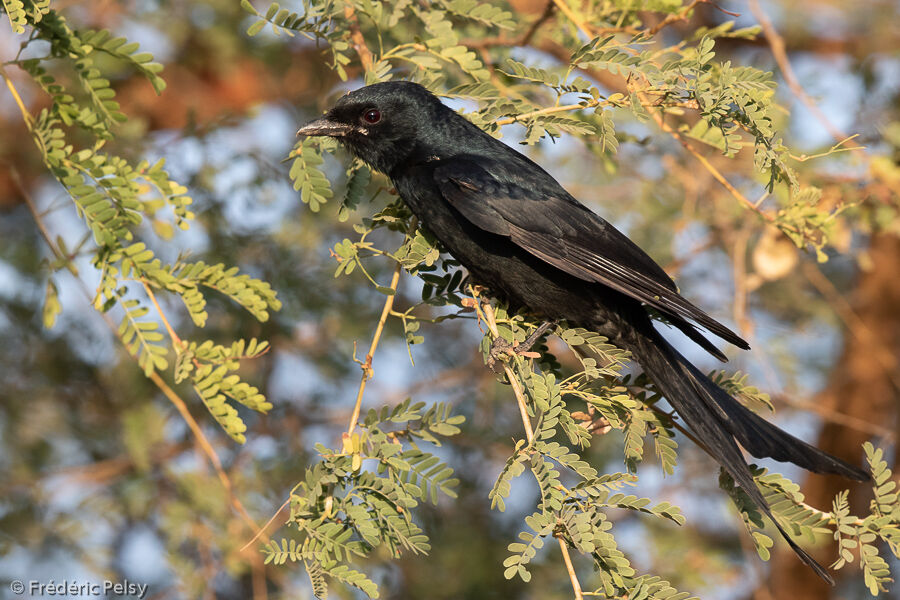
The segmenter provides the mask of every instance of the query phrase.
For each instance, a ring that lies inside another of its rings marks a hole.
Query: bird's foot
[[[545,321],[527,338],[513,349],[516,354],[523,355],[529,352],[536,342],[552,327],[556,325],[558,321],[554,320],[552,321]]]
[[[506,340],[499,337],[494,339],[491,345],[488,362],[488,366],[493,370],[495,365],[498,361],[502,361],[507,357],[515,355],[531,358],[538,358],[541,356],[537,353],[531,352],[531,349],[538,339],[546,333],[548,329],[555,325],[557,321],[548,321],[543,323],[527,338],[522,342],[514,346]]]
[[[488,367],[494,371],[498,371],[495,368],[496,364],[505,360],[514,350],[513,344],[500,337],[496,337],[492,342],[487,362]]]

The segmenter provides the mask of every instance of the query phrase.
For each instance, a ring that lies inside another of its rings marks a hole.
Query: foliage
[[[869,514],[862,518],[851,514],[846,490],[836,494],[830,513],[806,505],[798,485],[777,474],[759,468],[755,470],[754,476],[781,525],[804,540],[814,541],[817,534],[830,534],[838,543],[839,557],[831,566],[835,569],[841,569],[857,560],[864,577],[865,584],[873,597],[887,591],[887,584],[892,581],[889,568],[874,542],[880,540],[898,557],[897,539],[900,534],[900,506],[891,472],[883,458],[883,451],[866,442],[864,449],[871,474],[874,497],[870,504]],[[732,495],[760,555],[764,560],[768,560],[773,542],[771,538],[762,532],[762,518],[743,491],[735,487],[730,477],[723,472],[720,476],[722,487]]]
[[[530,66],[511,57],[493,56],[495,66],[480,62],[474,54],[457,51],[459,36],[449,24],[461,15],[436,2],[427,15],[417,8],[408,9],[423,22],[423,44],[387,43],[391,33],[382,27],[385,12],[361,5],[355,9],[375,25],[382,45],[365,77],[367,83],[402,77],[420,81],[440,95],[477,100],[479,108],[465,115],[494,136],[506,135],[498,127],[507,122],[524,128],[523,145],[570,133],[598,146],[602,152],[616,151],[616,134],[609,110],[628,109],[639,122],[649,120],[649,112],[691,106],[698,116],[693,125],[682,124],[678,133],[713,147],[731,158],[749,144],[754,150],[755,164],[769,191],[783,183],[793,199],[771,220],[799,246],[810,243],[821,256],[836,213],[824,212],[799,183],[774,124],[774,84],[770,72],[715,61],[715,37],[728,34],[752,37],[753,31],[732,32],[730,24],[660,53],[641,49],[649,42],[641,33],[626,40],[612,34],[598,37],[574,51],[568,62],[551,68]],[[627,596],[644,582],[617,547],[605,510],[612,507],[643,512],[683,523],[678,507],[604,490],[612,484],[632,483],[624,474],[607,480],[578,456],[590,444],[595,420],[623,432],[625,464],[632,474],[643,459],[644,438],[651,436],[665,474],[673,474],[677,460],[672,417],[654,406],[659,397],[647,381],[631,382],[620,372],[628,356],[592,332],[560,326],[557,333],[579,359],[583,370],[563,378],[559,370],[513,356],[508,363],[525,394],[527,415],[536,422],[534,440],[519,440],[489,495],[492,506],[504,510],[513,480],[530,470],[540,490],[537,511],[525,519],[528,527],[509,548],[505,576],[530,580],[528,566],[551,534],[592,558],[601,584],[596,593]],[[421,233],[411,234],[397,252],[377,249],[366,239],[374,229],[388,225],[407,231],[408,221],[398,225],[393,210],[390,220],[364,219],[358,242],[345,239],[332,250],[339,264],[335,275],[350,275],[358,267],[377,289],[384,290],[366,271],[364,259],[383,255],[424,280],[423,304],[477,307],[481,299],[461,299],[461,278],[444,266],[445,276],[431,275],[440,260],[439,247]],[[805,508],[794,484],[789,494],[783,480],[759,475],[777,515],[799,535],[825,531],[825,519]],[[314,211],[333,194],[320,169],[318,142],[302,141],[295,147],[292,176]],[[496,316],[497,335],[486,334],[481,345],[486,364],[493,364],[492,348],[496,337],[513,344],[523,341],[536,325],[530,316],[508,314],[501,304],[490,309]],[[753,409],[772,408],[768,396],[746,383],[746,376],[717,373],[714,380]],[[600,70],[628,78],[628,94],[607,95],[578,72],[590,75]],[[747,497],[725,477],[721,485],[733,495],[748,525],[763,526]],[[402,315],[408,343],[420,343],[413,306]],[[750,531],[762,558],[767,559],[772,540],[756,528]],[[888,571],[879,563],[867,570],[867,581],[882,581]],[[671,589],[654,588],[645,597],[670,597]],[[481,23],[503,28],[507,24],[476,18]],[[586,407],[589,412],[571,411],[572,403]],[[577,95],[574,103],[562,105],[568,95]],[[405,71],[405,63],[413,63],[416,68]],[[488,83],[485,67],[493,73]]]
[[[821,261],[846,224],[848,206],[824,203],[821,189],[805,183],[778,127],[781,116],[771,72],[718,59],[717,39],[755,39],[758,28],[735,29],[733,21],[696,29],[672,46],[645,19],[683,19],[689,10],[679,2],[599,2],[590,14],[568,2],[570,15],[549,4],[541,25],[551,43],[550,59],[517,50],[536,34],[505,6],[473,0],[380,3],[307,0],[287,9],[275,2],[263,10],[241,0],[253,41],[300,36],[315,42],[323,60],[350,85],[404,78],[418,81],[446,99],[461,100],[465,116],[497,138],[517,136],[526,147],[568,136],[581,141],[609,170],[617,170],[619,147],[636,139],[629,128],[658,126],[663,134],[730,159],[751,156],[755,171],[742,189],[764,192],[747,227],[773,226],[799,247],[811,247]],[[520,400],[535,436],[514,440],[487,496],[491,509],[507,510],[517,478],[527,474],[538,493],[501,565],[504,577],[529,582],[537,566],[550,560],[541,550],[551,536],[591,561],[593,595],[668,600],[688,598],[660,576],[639,573],[614,535],[621,514],[636,515],[662,532],[686,524],[678,506],[625,492],[635,484],[650,440],[664,476],[678,469],[678,419],[663,408],[651,381],[625,373],[629,356],[598,334],[560,322],[552,332],[562,343],[551,353],[545,338],[536,343],[537,357],[510,353],[496,359],[496,341],[519,344],[539,325],[533,314],[514,313],[476,286],[389,190],[390,183],[354,158],[336,172],[328,154],[339,152],[335,141],[304,138],[292,150],[289,177],[302,202],[325,222],[350,223],[326,243],[336,264],[334,285],[367,285],[385,302],[384,317],[406,343],[410,359],[433,325],[453,320],[475,321],[483,332],[480,348],[485,363],[498,371],[498,383]],[[18,105],[43,165],[69,200],[84,229],[84,243],[75,250],[48,238],[55,257],[45,265],[43,323],[50,329],[65,307],[57,285],[65,268],[78,278],[74,255],[88,256],[97,282],[92,302],[97,311],[120,321],[114,334],[156,386],[163,376],[194,392],[223,431],[240,444],[248,439],[243,407],[263,414],[273,408],[264,393],[242,376],[242,362],[262,357],[271,347],[251,334],[231,342],[210,334],[192,340],[174,330],[180,312],[199,330],[211,324],[211,297],[221,296],[263,324],[282,306],[273,286],[250,271],[215,260],[165,259],[164,243],[196,221],[188,188],[171,178],[164,162],[135,159],[127,152],[110,150],[128,119],[119,103],[112,64],[145,78],[157,95],[166,90],[162,65],[125,38],[101,29],[74,28],[50,2],[4,0],[3,9],[24,50],[36,41],[46,45],[48,55],[4,62],[0,71]],[[337,448],[317,443],[315,459],[289,494],[288,532],[261,545],[265,564],[303,563],[316,596],[325,597],[331,581],[379,598],[379,586],[361,565],[379,558],[431,552],[423,506],[456,497],[459,482],[447,453],[433,449],[461,432],[464,419],[442,401],[430,406],[408,399],[371,411],[350,427]],[[871,595],[885,592],[891,579],[883,548],[900,557],[900,499],[882,451],[866,445],[876,493],[866,517],[852,516],[846,493],[838,494],[829,513],[806,505],[796,483],[758,468],[755,478],[781,525],[808,543],[830,534],[838,543],[837,570],[857,560]],[[768,560],[773,543],[745,491],[723,474],[719,485],[731,497],[762,559]],[[712,380],[755,411],[774,410],[768,396],[749,383],[747,375],[716,372]],[[621,438],[624,472],[602,473],[587,460],[589,451]],[[29,113],[6,72],[17,66],[46,97],[39,113]],[[392,268],[421,282],[421,298],[394,306],[399,286],[383,283],[383,274]],[[135,431],[155,417],[136,412],[127,425],[129,445],[145,469],[148,454]],[[200,504],[204,494],[186,482],[183,494]],[[372,368],[370,354],[362,365],[361,397]],[[170,311],[163,298],[179,300]]]
[[[291,493],[291,522],[303,535],[302,541],[283,539],[280,545],[273,540],[265,549],[266,562],[302,561],[315,585],[322,573],[340,582],[355,586],[374,598],[379,597],[376,585],[363,574],[348,567],[354,557],[364,556],[380,546],[386,547],[392,557],[398,557],[405,551],[417,554],[427,553],[430,547],[428,537],[412,519],[412,510],[422,501],[438,502],[438,491],[455,498],[453,488],[459,481],[452,478],[453,470],[434,455],[420,449],[415,438],[441,445],[436,435],[447,436],[457,434],[464,417],[451,415],[449,405],[435,405],[423,413],[424,403],[413,403],[408,399],[390,410],[386,407],[379,412],[371,410],[364,421],[362,433],[345,434],[340,452],[320,445],[316,448],[323,460],[307,470],[305,477]],[[375,461],[374,466],[363,470],[366,460]],[[399,429],[388,429],[393,425],[406,425]]]
[[[114,315],[117,306],[122,315],[116,334],[148,378],[170,368],[169,355],[176,355],[176,381],[191,379],[194,390],[223,429],[236,441],[243,443],[246,425],[228,399],[263,413],[272,407],[256,388],[241,381],[237,371],[239,358],[248,358],[261,348],[257,341],[237,340],[228,351],[211,340],[184,342],[172,329],[152,289],[163,290],[181,298],[193,322],[202,328],[207,318],[203,288],[213,289],[235,301],[260,321],[267,321],[270,312],[282,306],[268,283],[237,272],[239,268],[186,262],[164,263],[141,237],[149,237],[142,225],[149,220],[158,239],[171,239],[175,227],[186,231],[194,217],[187,188],[170,179],[161,159],[152,165],[145,160],[134,163],[123,157],[101,151],[105,141],[114,138],[117,125],[127,120],[115,98],[117,94],[98,67],[100,55],[108,55],[129,65],[148,80],[158,95],[166,88],[160,73],[162,66],[124,37],[112,37],[108,31],[75,30],[50,4],[30,4],[21,16],[8,12],[15,32],[27,24],[31,31],[21,49],[36,41],[50,42],[47,57],[11,61],[27,72],[48,95],[50,104],[36,115],[30,114],[17,96],[21,112],[39,154],[46,167],[70,198],[94,244],[88,253],[100,279],[92,304],[104,315]],[[50,328],[63,308],[50,279],[43,322]],[[75,273],[65,248],[47,240],[59,258],[52,270],[68,268]],[[75,81],[78,90],[64,86],[62,78]],[[83,129],[88,137],[76,136],[74,128]],[[165,208],[171,212],[170,219],[158,215]],[[159,331],[161,323],[167,329],[169,340]],[[247,345],[251,349],[246,356],[241,350]],[[79,138],[78,146],[69,140]]]

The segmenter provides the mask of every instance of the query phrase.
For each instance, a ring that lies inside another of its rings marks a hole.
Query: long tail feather
[[[826,570],[793,541],[776,521],[766,501],[757,486],[738,446],[737,440],[756,457],[765,456],[794,463],[811,471],[841,474],[859,480],[867,480],[868,476],[865,472],[807,444],[770,424],[744,407],[701,373],[654,331],[647,335],[640,335],[630,350],[689,428],[706,444],[708,450],[775,525],[795,553],[823,579],[833,584],[833,580]]]
[[[793,436],[767,421],[741,404],[697,369],[678,353],[679,362],[703,388],[705,395],[711,396],[715,402],[725,413],[726,417],[723,423],[728,430],[751,455],[758,458],[769,457],[781,462],[790,462],[811,472],[836,474],[859,481],[867,481],[871,478],[867,472],[825,452]]]

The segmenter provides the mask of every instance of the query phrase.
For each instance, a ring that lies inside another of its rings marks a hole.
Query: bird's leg
[[[527,354],[540,337],[544,335],[550,328],[557,324],[557,320],[544,322],[525,340],[521,343],[514,346],[503,338],[499,337],[495,338],[491,345],[489,366],[492,366],[497,361],[502,361],[504,356],[515,354],[521,356]]]
[[[496,337],[492,342],[487,363],[488,367],[493,370],[497,362],[503,361],[505,356],[509,355],[514,346],[501,337]]]
[[[529,351],[538,340],[542,336],[552,327],[556,325],[558,321],[556,320],[543,322],[528,338],[521,343],[515,346],[512,350],[517,354],[523,354]]]

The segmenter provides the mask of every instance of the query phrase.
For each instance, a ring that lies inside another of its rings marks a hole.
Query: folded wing
[[[434,172],[435,181],[443,197],[468,220],[481,229],[510,238],[514,243],[535,256],[571,275],[584,280],[601,283],[653,307],[674,322],[684,332],[686,321],[692,321],[725,340],[743,349],[750,348],[742,338],[681,296],[672,280],[647,254],[606,221],[579,203],[560,188],[553,191],[529,189],[524,185],[499,181],[474,162],[464,160],[444,161]],[[721,354],[695,330],[690,337],[721,358]]]

